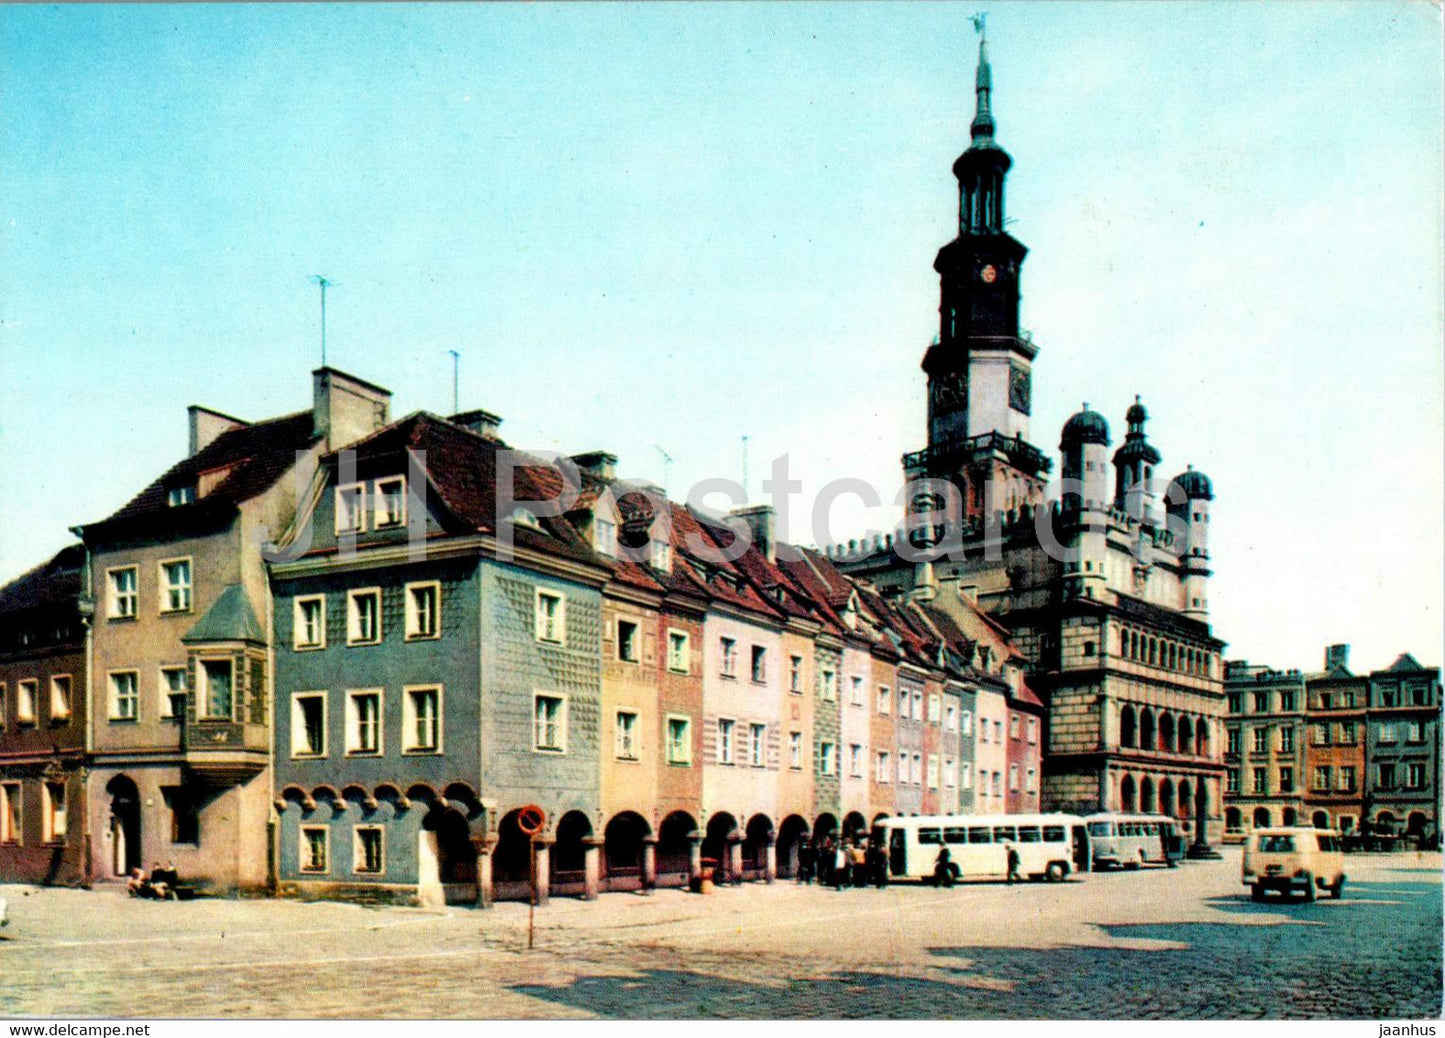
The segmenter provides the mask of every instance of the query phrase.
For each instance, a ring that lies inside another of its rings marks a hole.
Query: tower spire
[[[979,54],[976,75],[976,113],[971,126],[972,139],[976,142],[993,139],[995,125],[991,110],[991,69],[988,58],[986,34],[986,12],[971,16],[975,28],[979,35]]]

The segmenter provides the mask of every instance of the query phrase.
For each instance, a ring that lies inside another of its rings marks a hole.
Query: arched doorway
[[[659,886],[686,886],[690,876],[692,833],[698,829],[698,822],[689,814],[682,811],[675,811],[666,816],[660,824],[656,852],[657,882]]]
[[[798,861],[798,851],[801,839],[808,834],[808,823],[800,816],[795,814],[785,817],[778,829],[776,852],[778,875],[792,877],[797,875]]]
[[[1156,809],[1154,783],[1151,777],[1146,776],[1141,780],[1139,790],[1139,811],[1143,814],[1154,814]]]
[[[1373,823],[1372,829],[1375,834],[1386,836],[1395,836],[1396,818],[1391,812],[1382,810],[1376,816]]]
[[[733,815],[726,812],[719,812],[714,814],[708,823],[702,848],[702,855],[704,859],[704,868],[711,867],[715,869],[715,878],[720,882],[732,878],[729,874],[728,852],[729,848],[729,837],[739,828]]]
[[[1225,825],[1227,830],[1231,832],[1239,832],[1242,828],[1242,818],[1240,810],[1234,807],[1228,807],[1225,813]]]
[[[550,892],[561,895],[572,894],[586,894],[585,852],[584,839],[593,833],[592,825],[586,814],[581,811],[573,810],[566,813],[558,821],[555,832],[555,840],[550,853]]]
[[[830,813],[824,813],[819,815],[814,824],[813,831],[815,842],[820,842],[828,836],[836,833],[838,829],[838,823],[836,817]]]
[[[845,816],[843,824],[843,832],[846,838],[856,841],[861,837],[866,837],[868,826],[865,816],[854,810]]]
[[[492,861],[494,896],[499,899],[525,899],[530,896],[531,838],[522,831],[518,824],[519,809],[505,814],[498,825],[498,842],[493,852]]]
[[[135,781],[122,773],[112,778],[105,788],[111,797],[109,829],[112,843],[111,864],[112,874],[116,876],[128,876],[133,869],[142,867],[143,853],[141,838],[140,796]]]
[[[1297,814],[1294,808],[1290,807],[1285,807],[1282,813],[1282,825],[1286,827],[1290,827],[1295,825],[1297,820]]]
[[[1426,833],[1427,817],[1423,812],[1416,811],[1410,813],[1407,818],[1405,835],[1419,841],[1425,837]]]
[[[1120,717],[1120,743],[1122,747],[1133,748],[1137,745],[1137,719],[1134,707],[1130,704],[1125,704],[1121,710]]]
[[[1134,813],[1136,809],[1136,787],[1133,775],[1125,774],[1120,783],[1120,813]]]
[[[1253,825],[1256,829],[1269,827],[1271,824],[1271,818],[1269,810],[1264,807],[1258,807],[1254,810],[1253,817]]]
[[[440,885],[443,900],[447,903],[474,903],[477,895],[477,854],[470,837],[470,829],[464,815],[454,807],[442,808],[434,804],[423,817],[420,837],[427,845],[420,853],[419,861],[426,871],[435,871],[433,876],[418,875],[419,891],[423,888],[435,889],[433,883]]]
[[[1315,829],[1328,829],[1330,825],[1328,814],[1322,810],[1316,810],[1312,816],[1312,824]]]
[[[744,878],[757,879],[766,877],[767,849],[770,839],[774,834],[772,822],[766,815],[757,814],[750,819],[745,830],[742,848],[742,865],[744,872]]]
[[[607,890],[634,890],[642,888],[644,839],[650,834],[650,827],[645,819],[637,812],[623,811],[613,816],[604,829],[603,865],[604,877]]]

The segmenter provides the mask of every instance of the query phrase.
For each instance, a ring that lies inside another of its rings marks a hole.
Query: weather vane
[[[980,12],[969,16],[976,31],[982,36],[986,37],[986,24],[987,12]]]

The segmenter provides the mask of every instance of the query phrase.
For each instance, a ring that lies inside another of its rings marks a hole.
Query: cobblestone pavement
[[[537,948],[526,950],[527,908],[517,904],[438,911],[282,901],[133,902],[113,887],[87,892],[0,885],[12,922],[0,935],[0,1015],[78,1017],[757,1017],[1139,1018],[1262,1017],[1424,1018],[1441,1015],[1441,856],[1369,856],[1348,859],[1349,882],[1342,902],[1252,904],[1239,881],[1238,853],[1221,862],[1084,877],[1064,884],[968,885],[947,891],[915,886],[836,891],[784,882],[724,889],[704,898],[679,892],[605,895],[594,904],[560,899],[537,911]]]

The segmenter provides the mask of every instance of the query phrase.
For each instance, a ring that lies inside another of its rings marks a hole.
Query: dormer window
[[[598,517],[593,521],[594,547],[599,553],[611,557],[615,557],[617,552],[616,524],[604,518]]]
[[[364,505],[365,499],[365,484],[358,483],[337,487],[335,494],[335,532],[339,534],[364,532],[366,528]]]
[[[665,573],[671,572],[672,566],[672,549],[669,543],[659,541],[653,543],[652,568]]]
[[[406,521],[406,485],[405,476],[376,480],[375,489],[375,529],[381,529],[403,526]]]
[[[510,516],[510,520],[513,524],[524,526],[531,529],[537,530],[541,529],[540,524],[534,514],[524,507],[519,506],[514,508]]]
[[[169,488],[167,502],[169,507],[177,507],[193,503],[196,499],[196,490],[194,486],[187,485]]]

